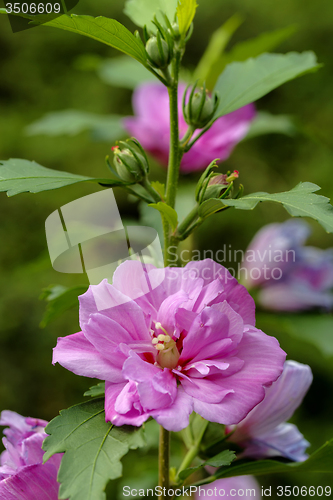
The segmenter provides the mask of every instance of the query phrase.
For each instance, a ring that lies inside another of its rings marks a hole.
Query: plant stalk
[[[161,497],[165,500],[169,499],[168,493],[169,485],[169,467],[170,445],[170,432],[165,429],[160,425],[159,444],[159,484],[163,489],[163,496]]]

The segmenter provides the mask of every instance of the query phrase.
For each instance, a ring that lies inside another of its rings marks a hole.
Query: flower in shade
[[[57,483],[57,476],[62,455],[56,454],[43,464],[43,456],[42,443],[46,436],[44,429],[48,422],[38,419],[30,418],[26,418],[12,411],[5,410],[1,413],[0,420],[0,426],[8,426],[4,431],[4,435],[3,442],[5,449],[0,456],[0,500],[58,500],[59,483]]]
[[[168,430],[179,431],[188,425],[189,416],[193,410],[208,420],[230,425],[239,422],[264,398],[265,390],[282,372],[285,356],[276,339],[255,328],[255,308],[253,300],[244,287],[221,265],[208,259],[203,261],[189,263],[183,268],[158,269],[151,265],[143,266],[139,261],[126,261],[116,269],[112,286],[105,279],[98,285],[89,287],[88,291],[80,297],[80,320],[81,332],[59,339],[54,351],[53,362],[57,362],[76,374],[105,380],[105,406],[106,420],[118,425],[128,424],[139,426],[151,416]]]
[[[237,500],[243,499],[246,497],[261,499],[261,493],[259,484],[253,476],[237,476],[239,477],[234,477],[219,479],[209,484],[199,487],[195,495],[195,499],[198,500],[207,497],[215,499],[230,497]]]
[[[162,165],[167,166],[169,153],[170,133],[169,99],[167,88],[161,84],[155,83],[144,83],[134,91],[133,98],[134,117],[126,117],[123,122],[127,131],[138,139],[142,146],[156,158]],[[194,144],[190,151],[184,154],[181,164],[181,172],[186,173],[204,169],[215,158],[219,158],[221,162],[227,159],[236,145],[246,136],[251,122],[254,118],[256,113],[254,105],[249,104],[216,120],[212,127]],[[184,136],[188,126],[182,114],[182,97],[185,90],[185,85],[180,83],[178,100],[180,137]],[[201,131],[195,131],[194,138]]]
[[[289,220],[280,224],[271,224],[264,227],[259,231],[250,244],[245,255],[245,283],[248,287],[261,286],[258,296],[258,303],[267,309],[285,311],[295,311],[309,309],[315,307],[329,309],[333,307],[333,249],[324,250],[303,246],[306,239],[310,233],[310,229],[307,223],[301,220]]]
[[[230,426],[225,429],[227,433],[233,431],[229,439],[243,448],[242,457],[262,458],[276,456],[282,456],[294,461],[304,461],[308,456],[305,451],[309,445],[295,425],[285,422],[290,418],[301,403],[312,382],[312,373],[309,366],[293,361],[286,361],[282,375],[269,387],[265,389],[265,399],[260,403],[236,426]]]

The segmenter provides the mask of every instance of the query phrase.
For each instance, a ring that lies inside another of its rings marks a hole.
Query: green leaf
[[[232,461],[236,459],[236,456],[234,452],[229,450],[224,450],[214,457],[211,458],[199,465],[198,466],[185,469],[179,473],[179,478],[183,480],[183,481],[193,473],[196,471],[201,469],[206,466],[220,467],[225,466],[229,466]]]
[[[104,399],[94,399],[88,402],[77,405],[65,410],[61,411],[59,415],[48,424],[46,431],[49,435],[43,443],[44,455],[44,462],[56,453],[65,453],[62,459],[57,480],[61,483],[59,493],[60,498],[72,500],[106,500],[104,490],[108,481],[120,477],[122,473],[121,459],[129,450],[144,446],[143,429],[129,426],[116,427],[110,423],[105,422]]]
[[[84,396],[88,396],[95,397],[104,396],[105,392],[105,382],[102,382],[89,388],[89,390],[84,393]]]
[[[155,190],[160,195],[162,199],[165,197],[165,184],[162,183],[158,181],[153,181],[152,180],[151,185]]]
[[[212,198],[212,199],[207,200],[202,203],[199,208],[198,213],[201,218],[204,219],[222,209],[226,207],[226,205],[225,200],[221,200],[216,198]]]
[[[97,73],[103,82],[114,86],[123,87],[131,89],[135,89],[140,84],[148,81],[152,81],[156,79],[150,71],[133,59],[126,56],[121,56],[119,57],[105,60],[98,65]]]
[[[168,222],[171,226],[173,231],[175,230],[178,224],[178,216],[176,211],[171,207],[165,203],[163,202],[159,202],[155,204],[149,204],[150,207],[154,208],[159,211],[162,215],[164,215]]]
[[[318,221],[324,228],[328,232],[333,232],[333,208],[328,199],[324,196],[313,194],[321,188],[315,184],[308,182],[301,182],[290,191],[274,194],[270,194],[262,192],[247,195],[239,199],[224,199],[223,204],[244,210],[251,210],[256,207],[259,202],[264,201],[271,201],[281,203],[290,215],[294,216],[309,217]]]
[[[220,102],[215,117],[222,116],[242,107],[258,99],[284,83],[319,67],[316,61],[316,55],[312,52],[306,52],[300,53],[291,52],[287,54],[269,54],[265,53],[254,59],[251,58],[244,62],[235,62],[227,66],[219,78],[214,90],[220,93]]]
[[[185,36],[191,25],[195,15],[198,5],[195,0],[179,0],[178,3],[176,12],[177,12],[178,21],[179,27],[179,31],[181,36]]]
[[[46,26],[53,27],[61,29],[86,36],[100,42],[117,49],[132,57],[146,66],[146,56],[143,44],[125,27],[116,20],[103,17],[102,16],[95,18],[91,16],[75,15],[63,15],[49,21],[45,22],[46,17],[40,15],[36,16],[21,13],[16,15],[30,20],[35,24],[42,24]],[[0,14],[7,14],[6,9],[0,9]]]
[[[244,20],[237,14],[236,14],[230,18],[217,30],[213,33],[208,45],[194,72],[193,79],[195,82],[198,78],[202,82],[206,81],[207,86],[208,84],[208,75],[214,71],[215,66],[220,59],[224,50],[232,36]],[[217,78],[221,71],[216,74],[216,78],[211,87],[212,89],[216,82]]]
[[[112,142],[126,134],[122,124],[123,117],[119,115],[100,115],[77,110],[66,109],[61,111],[49,113],[38,120],[30,124],[26,129],[27,135],[37,135],[39,134],[52,136],[65,135],[69,135],[73,136],[87,130],[91,130],[95,136],[99,136],[103,135],[108,141]]]
[[[166,14],[171,23],[174,21],[178,0],[126,0],[125,5],[124,12],[137,26],[144,27],[145,24],[151,30],[155,32],[156,28],[151,22],[156,14],[158,21],[164,23],[162,12]]]
[[[219,76],[226,66],[227,65],[233,62],[239,61],[244,61],[252,57],[256,57],[265,52],[270,52],[280,45],[285,40],[289,38],[296,30],[296,26],[292,25],[287,27],[270,32],[262,34],[254,38],[243,41],[237,44],[228,52],[218,57],[207,76],[207,88],[213,88]]]
[[[252,122],[250,126],[249,130],[244,140],[259,136],[261,135],[274,133],[283,134],[289,136],[294,136],[298,131],[298,130],[292,118],[286,115],[273,115],[267,112],[258,112],[255,118]]]
[[[310,345],[313,352],[313,346],[326,358],[333,358],[333,316],[329,314],[320,314],[316,313],[310,314],[270,314],[269,313],[257,313],[258,323],[262,324],[269,329],[273,326],[275,331],[276,327],[280,331],[285,332],[291,337],[295,339],[299,342],[305,342]]]
[[[0,192],[7,191],[7,195],[10,196],[25,192],[37,193],[43,191],[52,190],[76,183],[89,181],[99,183],[104,186],[110,187],[119,186],[126,184],[119,180],[108,178],[92,178],[66,172],[54,170],[44,167],[33,161],[22,159],[10,159],[7,161],[0,161]]]
[[[9,161],[0,161],[0,192],[7,191],[8,196],[12,196],[21,193],[26,192],[37,193],[41,191],[54,189],[80,182],[95,180],[92,178],[66,172],[62,172],[46,168],[32,161],[21,159],[10,159]]]
[[[333,467],[333,439],[325,444],[309,457],[306,461],[302,462],[285,463],[274,460],[247,461],[242,463],[235,463],[227,468],[217,472],[213,477],[216,478],[230,477],[244,475],[257,475],[255,476],[274,473],[279,473],[284,474],[290,472],[303,472],[332,473]]]
[[[39,299],[47,301],[47,306],[40,325],[43,328],[63,314],[66,311],[72,308],[79,307],[78,296],[86,292],[87,286],[85,285],[77,286],[70,288],[65,287],[61,285],[51,285],[45,289]]]

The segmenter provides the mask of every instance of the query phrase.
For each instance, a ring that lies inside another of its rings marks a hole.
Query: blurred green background
[[[300,181],[311,181],[322,186],[321,194],[333,198],[333,133],[332,52],[333,5],[331,0],[282,0],[273,3],[266,0],[205,0],[200,3],[195,20],[195,28],[184,59],[184,65],[193,70],[204,50],[213,31],[236,12],[246,19],[234,36],[230,45],[265,32],[295,24],[298,31],[278,48],[278,52],[314,50],[323,66],[318,72],[295,80],[274,91],[257,103],[258,109],[296,117],[302,131],[294,137],[272,134],[242,142],[219,170],[224,171],[237,169],[247,192],[266,190],[271,193],[290,189]],[[39,325],[45,309],[45,303],[39,300],[41,290],[51,284],[59,283],[67,286],[87,282],[82,276],[60,274],[52,269],[47,250],[44,227],[44,222],[48,215],[62,205],[96,190],[96,186],[81,184],[35,195],[23,194],[10,198],[0,193],[0,409],[11,409],[22,414],[50,419],[61,409],[83,400],[82,393],[94,382],[76,376],[62,368],[51,364],[51,354],[57,338],[79,330],[77,310],[69,311],[42,330]],[[82,53],[106,57],[118,56],[115,50],[86,38],[51,28],[39,27],[13,34],[6,16],[0,16],[0,159],[23,158],[36,161],[46,167],[87,175],[102,177],[107,175],[104,159],[113,144],[92,142],[88,132],[71,137],[27,136],[24,131],[26,126],[48,112],[70,108],[96,113],[131,114],[131,91],[109,86],[102,82],[94,71],[82,71],[77,62]],[[269,334],[276,335],[291,359],[311,364],[314,374],[313,386],[294,419],[311,444],[311,452],[333,436],[332,412],[333,372],[333,356],[316,346],[316,330],[313,331],[314,341],[302,341],[302,333],[294,337],[287,328],[282,331],[273,317],[268,314],[260,314],[257,324]],[[266,223],[285,220],[288,216],[280,206],[262,204],[254,212],[230,211],[213,216],[200,228],[193,243],[195,248],[217,250],[225,243],[244,250],[257,230]],[[124,2],[81,0],[74,12],[82,14],[99,15],[116,18],[133,31],[135,27],[122,11]],[[264,485],[333,485],[333,475],[312,474],[305,477],[294,475],[258,479]],[[146,462],[130,454],[125,461],[125,471],[132,470],[145,482],[154,481],[155,448],[148,453]],[[115,189],[119,207],[123,218],[138,219],[138,206]],[[313,231],[310,243],[323,248],[333,246],[333,239],[318,224],[312,223]],[[193,175],[182,178],[183,192],[188,196],[197,177]],[[152,179],[163,180],[165,173],[158,165],[153,164]],[[110,498],[114,498],[119,481],[110,486]],[[332,343],[333,330],[327,328],[327,342]],[[129,484],[126,478],[121,484]]]

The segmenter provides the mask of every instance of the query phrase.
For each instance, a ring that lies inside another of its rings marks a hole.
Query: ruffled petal
[[[58,338],[57,346],[53,349],[53,364],[58,363],[78,375],[105,380],[113,381],[117,383],[123,380],[121,372],[122,361],[121,354],[114,355],[113,364],[98,352],[92,344],[87,340],[82,332]]]
[[[189,417],[193,410],[193,401],[191,397],[183,391],[182,387],[178,387],[177,396],[173,404],[166,408],[162,408],[155,411],[151,411],[150,414],[156,421],[166,429],[170,431],[177,432],[181,430],[186,428],[189,424]]]

